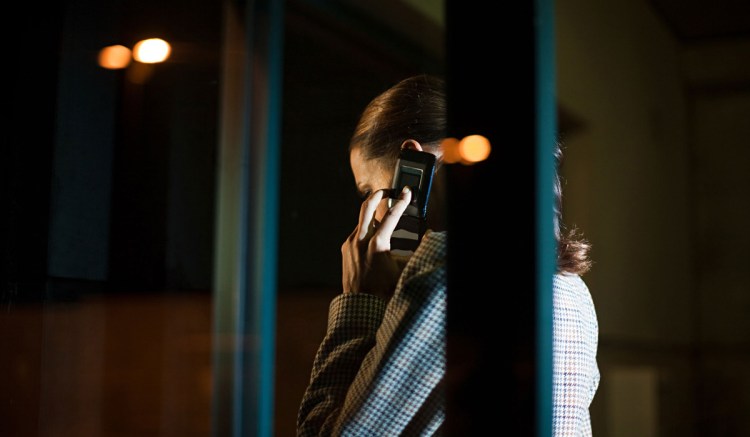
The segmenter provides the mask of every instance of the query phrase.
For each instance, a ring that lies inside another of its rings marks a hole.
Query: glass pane
[[[67,0],[45,9],[31,4],[17,5],[32,31],[18,46],[9,131],[1,162],[4,200],[0,308],[0,369],[6,377],[0,380],[0,434],[12,436],[43,435],[65,436],[210,435],[215,412],[214,353],[221,348],[238,355],[237,344],[214,341],[214,315],[216,242],[221,108],[222,55],[226,16],[223,2],[123,0],[103,3],[90,0]],[[308,379],[313,356],[325,327],[328,303],[341,290],[340,245],[356,223],[359,206],[346,148],[359,113],[373,96],[409,74],[443,72],[442,1],[285,1],[279,240],[275,421],[276,435],[293,435],[298,405]],[[139,41],[150,40],[152,52],[139,53]]]
[[[154,2],[138,0],[107,2],[72,0],[62,2],[16,5],[19,20],[27,20],[26,38],[18,38],[17,81],[8,85],[13,88],[12,121],[1,158],[4,184],[2,287],[0,382],[0,434],[10,436],[209,435],[211,419],[211,391],[213,236],[217,107],[222,19],[221,3],[204,0]],[[167,42],[169,49],[163,62],[158,62],[159,40],[140,46],[145,52],[136,52],[137,42],[154,38]]]

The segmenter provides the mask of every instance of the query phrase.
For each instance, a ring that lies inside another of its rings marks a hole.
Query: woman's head
[[[365,108],[355,129],[349,145],[350,154],[356,154],[361,161],[381,168],[387,175],[392,176],[400,149],[406,140],[413,140],[426,151],[438,154],[440,142],[445,138],[447,126],[444,82],[436,77],[424,74],[410,77],[401,81],[373,99]],[[369,187],[374,189],[385,188],[390,185],[382,187]]]
[[[376,190],[390,187],[401,147],[409,147],[430,152],[441,158],[440,144],[446,136],[447,127],[445,90],[443,79],[424,74],[406,78],[373,99],[362,112],[349,144],[350,162],[358,190],[363,197]],[[378,221],[382,216],[384,209],[376,214]]]

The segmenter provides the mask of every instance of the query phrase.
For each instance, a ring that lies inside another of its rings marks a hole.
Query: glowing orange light
[[[108,69],[121,69],[125,68],[129,65],[131,58],[131,50],[121,45],[111,45],[100,50],[98,58],[98,64],[102,67]]]
[[[485,160],[490,155],[491,147],[489,140],[485,137],[480,135],[471,135],[463,138],[459,143],[458,150],[462,161],[467,164],[471,164]]]
[[[136,60],[143,63],[157,63],[162,62],[168,58],[171,52],[171,46],[164,40],[157,38],[153,38],[140,41],[134,46],[133,55]]]
[[[443,161],[448,164],[459,162],[461,158],[459,153],[458,146],[459,142],[457,138],[450,137],[443,140],[441,144],[443,152]]]

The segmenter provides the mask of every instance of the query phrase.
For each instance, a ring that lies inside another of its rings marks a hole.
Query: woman
[[[310,380],[298,413],[298,436],[339,435],[438,435],[446,417],[443,381],[445,375],[446,265],[446,233],[442,224],[441,142],[447,136],[444,85],[442,80],[424,74],[404,79],[371,101],[363,112],[350,142],[350,163],[357,187],[365,199],[361,207],[358,225],[342,246],[342,293],[331,301],[327,333],[316,354]],[[385,197],[392,182],[395,166],[402,147],[429,152],[437,157],[436,186],[430,196],[426,232],[416,250],[407,258],[393,256],[390,250],[390,238],[413,193],[404,189],[389,209]],[[562,305],[581,305],[581,297],[589,293],[575,271],[586,267],[587,246],[574,240],[568,242],[558,231],[562,252],[573,250],[574,255],[561,253],[562,269],[555,281],[565,291],[554,303]],[[583,411],[568,411],[581,406],[586,412],[593,393],[587,384],[587,398],[556,389],[555,396],[563,395],[562,409],[554,413],[556,430],[572,430],[571,418],[575,417],[576,427],[584,425]],[[556,313],[554,333],[573,338],[582,331],[568,331],[568,318],[558,319]],[[564,366],[573,365],[565,357],[578,351],[555,344],[555,361]],[[594,327],[587,320],[583,327],[588,338]],[[555,368],[555,376],[563,379],[564,373]],[[575,399],[575,405],[568,405],[568,399]],[[596,316],[586,310],[586,317]]]

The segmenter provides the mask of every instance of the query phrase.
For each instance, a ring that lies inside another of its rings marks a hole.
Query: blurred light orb
[[[465,137],[460,141],[458,146],[459,152],[462,162],[469,164],[471,164],[485,160],[490,155],[491,147],[489,140],[485,137],[481,135],[470,135]]]
[[[140,41],[134,46],[133,53],[133,57],[138,61],[144,63],[157,63],[165,61],[169,56],[171,52],[171,47],[167,42],[162,39],[156,38],[151,38]]]
[[[98,63],[102,68],[109,69],[122,69],[127,67],[131,60],[131,50],[125,46],[119,45],[113,45],[111,46],[105,47],[100,50],[98,58]]]
[[[458,162],[461,160],[458,147],[459,141],[457,138],[450,137],[444,139],[441,144],[443,151],[443,161],[450,164]]]

